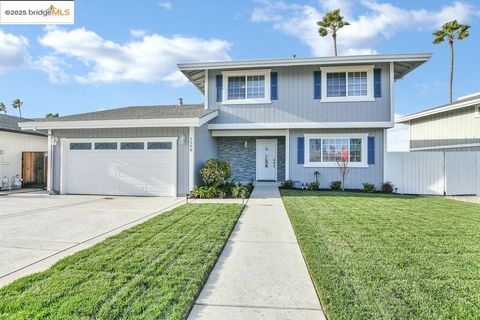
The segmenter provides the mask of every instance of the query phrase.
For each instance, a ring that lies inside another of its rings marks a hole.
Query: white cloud
[[[64,72],[64,68],[69,66],[64,60],[56,56],[46,55],[48,56],[43,56],[38,58],[35,62],[35,67],[40,70],[44,72],[48,75],[50,82],[55,83],[65,82],[69,79],[68,75]]]
[[[159,2],[158,5],[163,8],[167,10],[170,10],[172,7],[172,3],[168,1],[162,1],[164,2]]]
[[[142,37],[146,34],[145,30],[139,29],[132,29],[131,31],[130,29],[130,34],[134,37]]]
[[[25,37],[21,36],[17,36],[13,34],[4,32],[5,31],[0,30],[0,74],[4,72],[9,69],[13,69],[23,67],[28,65],[30,61],[30,56],[28,50],[28,41]]]
[[[387,130],[387,151],[391,152],[394,151],[409,151],[409,126],[402,124],[395,124],[395,127]],[[397,119],[403,116],[399,114],[395,114],[395,119]]]
[[[432,31],[449,20],[456,19],[462,22],[468,22],[474,15],[478,15],[478,9],[466,3],[458,2],[443,7],[439,10],[406,10],[389,3],[382,3],[372,0],[363,0],[359,1],[347,0],[334,1],[330,0],[321,1],[319,7],[281,2],[272,0],[258,1],[259,5],[252,11],[251,18],[252,22],[265,22],[273,24],[273,28],[298,39],[309,47],[314,55],[333,55],[333,45],[331,37],[323,39],[318,35],[317,21],[321,20],[325,12],[339,7],[345,18],[351,25],[343,28],[339,33],[337,46],[340,54],[376,54],[374,47],[376,42],[383,38],[389,38],[400,32],[418,29]],[[360,7],[362,14],[356,16],[352,15],[354,5]]]
[[[73,77],[81,83],[133,81],[143,82],[168,81],[179,85],[179,75],[172,75],[176,70],[176,64],[180,62],[208,61],[219,60],[229,60],[228,51],[232,45],[224,40],[212,39],[203,39],[179,36],[167,37],[156,34],[138,36],[126,43],[118,43],[102,38],[94,32],[83,28],[79,28],[68,31],[55,27],[47,27],[46,32],[39,40],[42,45],[52,49],[56,56],[75,60],[83,64],[88,70],[86,74],[78,74]]]

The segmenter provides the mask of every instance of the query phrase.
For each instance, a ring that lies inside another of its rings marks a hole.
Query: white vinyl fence
[[[398,193],[438,195],[480,195],[480,152],[387,152],[385,163],[385,180],[393,183]]]

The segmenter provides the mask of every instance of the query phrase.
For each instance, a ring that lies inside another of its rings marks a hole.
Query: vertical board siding
[[[466,195],[475,194],[480,195],[480,152],[388,152],[386,158],[385,175],[385,179],[392,182],[399,193],[414,194],[441,195]]]
[[[476,143],[480,143],[480,117],[476,117],[476,105],[464,108],[445,112],[418,119],[412,120],[410,124],[411,139],[410,146],[412,148],[443,146]]]
[[[17,175],[22,175],[22,152],[26,151],[35,152],[47,152],[48,148],[47,137],[43,136],[24,134],[2,131],[0,131],[0,148],[3,152],[0,156],[0,181],[5,176],[10,179],[11,184],[13,181],[13,177]]]
[[[290,159],[296,159],[298,151],[297,148],[297,140],[305,134],[327,134],[362,133],[366,133],[370,136],[375,136],[375,151],[377,160],[375,164],[370,165],[366,168],[350,168],[350,172],[346,180],[345,188],[361,189],[364,182],[372,183],[379,187],[383,181],[383,129],[309,129],[299,130],[301,129],[290,130]],[[303,164],[298,164],[297,161],[290,161],[290,179],[304,184],[315,181],[314,171],[319,171],[320,175],[319,179],[321,188],[329,188],[332,181],[341,180],[339,168],[335,167],[328,168],[322,167],[304,167]]]
[[[179,196],[185,195],[188,191],[188,161],[189,153],[188,146],[189,132],[188,128],[113,128],[109,129],[82,129],[60,130],[55,130],[51,133],[58,138],[89,138],[93,139],[98,138],[137,138],[160,137],[179,137],[183,135],[187,138],[183,145],[178,144],[177,151],[177,192]],[[54,176],[54,182],[53,187],[55,191],[59,192],[60,182],[60,142],[55,146],[54,155],[54,168],[53,172]]]
[[[276,67],[271,69],[278,74],[278,100],[274,100],[269,104],[225,105],[217,101],[216,83],[217,75],[221,75],[221,70],[210,70],[209,75],[209,108],[220,109],[219,116],[211,123],[240,123],[273,122],[341,122],[364,121],[390,121],[390,99],[389,64],[378,64],[374,67],[381,69],[381,97],[369,102],[348,102],[326,103],[314,99],[314,78],[313,73],[321,66],[306,66]]]

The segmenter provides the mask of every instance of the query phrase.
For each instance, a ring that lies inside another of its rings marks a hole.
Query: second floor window
[[[270,70],[254,70],[250,71],[237,71],[223,72],[224,78],[224,88],[225,86],[223,104],[238,104],[261,103],[270,103]]]
[[[322,68],[322,100],[325,102],[360,101],[370,101],[374,100],[373,95],[373,66],[363,66],[359,67],[328,67]]]

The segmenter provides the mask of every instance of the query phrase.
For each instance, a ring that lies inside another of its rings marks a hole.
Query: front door
[[[261,180],[276,181],[277,179],[277,139],[257,139],[257,150],[256,154],[257,166],[257,180]]]

